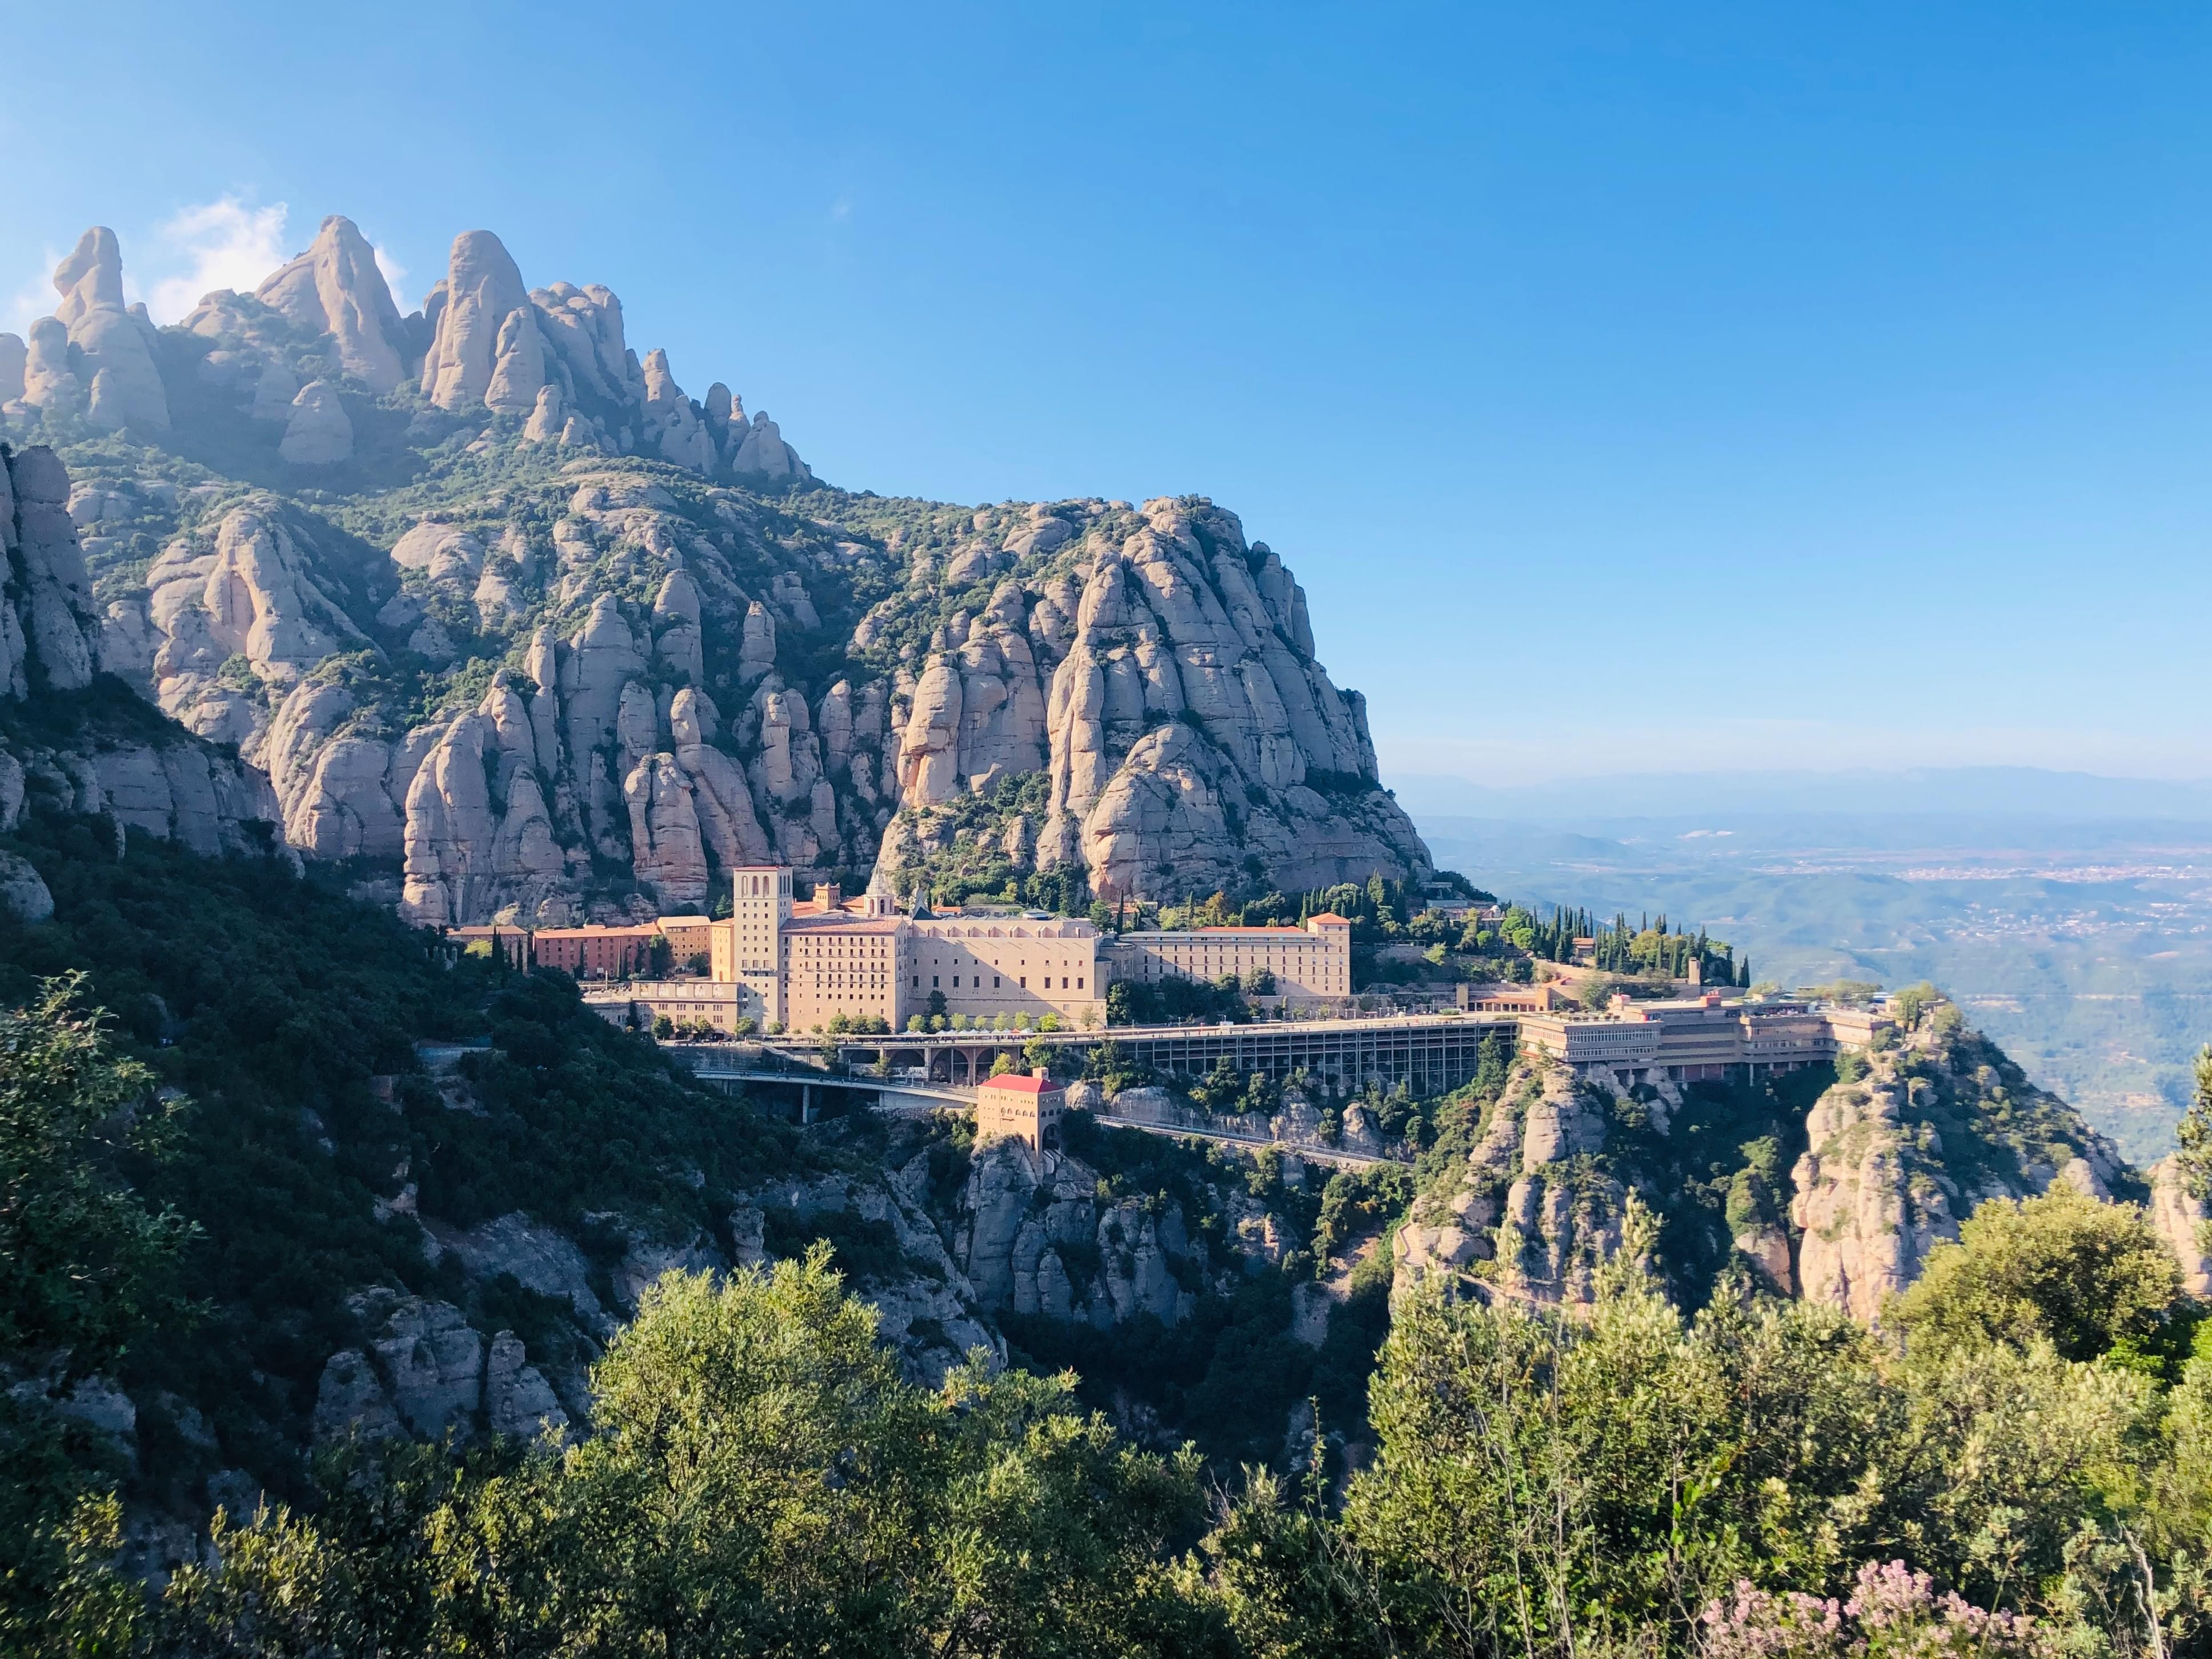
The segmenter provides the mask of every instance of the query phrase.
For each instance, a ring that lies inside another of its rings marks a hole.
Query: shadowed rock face
[[[258,843],[257,829],[276,816],[264,778],[179,730],[171,743],[88,736],[82,743],[52,749],[25,739],[0,744],[0,832],[13,829],[30,805],[112,816],[119,824],[180,840],[202,853],[243,851]],[[83,690],[108,662],[72,505],[92,522],[99,522],[94,504],[76,500],[65,470],[50,447],[34,445],[0,456],[0,553],[10,568],[0,611],[0,699],[16,700]],[[23,914],[41,907],[28,890],[10,901]]]

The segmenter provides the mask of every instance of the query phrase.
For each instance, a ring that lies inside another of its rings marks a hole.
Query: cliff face
[[[1796,1234],[1797,1271],[1802,1294],[1871,1322],[1888,1297],[1911,1284],[1935,1243],[1958,1237],[1958,1222],[1986,1198],[2033,1196],[2061,1179],[2099,1197],[2145,1198],[2146,1190],[2111,1146],[2058,1097],[2036,1089],[2002,1051],[1938,1009],[1893,1047],[1868,1055],[1863,1077],[1841,1080],[1818,1098],[1806,1121],[1807,1148],[1792,1171],[1791,1224]]]
[[[42,804],[64,811],[110,813],[116,821],[211,854],[267,847],[273,814],[265,781],[225,754],[158,720],[117,710],[91,692],[103,638],[82,549],[69,509],[71,492],[66,471],[51,447],[33,445],[15,452],[0,446],[0,552],[6,559],[6,579],[0,589],[0,834],[15,828],[26,811]]]
[[[1611,1140],[1615,1097],[1579,1084],[1561,1067],[1529,1063],[1517,1066],[1482,1118],[1470,1150],[1419,1197],[1394,1238],[1394,1293],[1437,1278],[1452,1291],[1528,1302],[1553,1304],[1589,1302],[1595,1291],[1596,1269],[1620,1244],[1626,1188],[1602,1155]]]
[[[2033,1196],[2061,1180],[2099,1196],[2143,1202],[2153,1192],[2063,1100],[2035,1088],[2001,1051],[1940,1004],[1915,1029],[1845,1062],[1843,1077],[1813,1096],[1822,1073],[1770,1084],[1612,1086],[1578,1080],[1539,1057],[1520,1062],[1492,1096],[1473,1099],[1445,1148],[1454,1155],[1415,1200],[1395,1239],[1397,1290],[1439,1278],[1451,1292],[1559,1304],[1589,1300],[1598,1264],[1619,1244],[1626,1197],[1635,1191],[1661,1220],[1654,1266],[1694,1301],[1725,1271],[1874,1322],[1887,1297],[1912,1283],[1936,1243],[1958,1237],[1958,1222],[1987,1198]],[[2161,1176],[2153,1215],[2200,1279],[2207,1265],[2194,1225],[2203,1206]]]
[[[120,251],[100,231],[58,272],[64,345],[22,348],[22,386],[0,385],[8,429],[59,443],[77,476],[42,484],[80,538],[72,651],[51,597],[27,596],[62,681],[113,672],[202,738],[233,747],[289,843],[307,857],[398,860],[406,913],[425,922],[558,921],[700,903],[730,865],[774,859],[855,885],[872,873],[900,890],[983,854],[1010,875],[1066,872],[1064,895],[1154,896],[1427,873],[1426,848],[1378,782],[1363,704],[1321,669],[1303,593],[1274,554],[1204,498],[960,509],[825,489],[770,422],[717,381],[702,401],[685,396],[664,352],[631,349],[619,300],[600,286],[531,288],[495,235],[465,232],[420,312],[402,316],[360,230],[340,216],[252,294],[213,293],[178,327],[114,335],[112,385],[143,390],[133,342],[173,431],[145,407],[94,444],[80,385],[93,361],[71,331],[120,294]],[[0,336],[0,375],[14,374],[15,341]]]
[[[938,1213],[951,1252],[981,1309],[993,1314],[1042,1315],[1107,1328],[1146,1313],[1170,1326],[1189,1318],[1201,1292],[1210,1289],[1231,1295],[1248,1268],[1282,1259],[1287,1231],[1284,1223],[1235,1183],[1212,1182],[1201,1194],[1208,1227],[1175,1197],[1104,1196],[1111,1185],[1079,1158],[1065,1152],[1037,1156],[1018,1143],[996,1141],[978,1150],[956,1195]],[[919,1206],[929,1179],[926,1152],[894,1173],[892,1183]]]
[[[1036,506],[1018,518],[980,514],[951,544],[926,545],[914,560],[908,591],[884,599],[860,625],[863,639],[908,629],[892,693],[902,813],[884,842],[881,870],[898,885],[957,845],[964,817],[937,810],[1013,775],[1044,771],[1051,784],[1041,811],[990,826],[1014,870],[1078,867],[1099,896],[1160,896],[1248,884],[1260,871],[1280,887],[1322,885],[1378,871],[1397,878],[1429,873],[1429,858],[1410,821],[1379,788],[1363,701],[1335,689],[1315,659],[1304,594],[1266,544],[1248,544],[1237,519],[1200,497],[1147,501],[1140,509],[1094,501]]]

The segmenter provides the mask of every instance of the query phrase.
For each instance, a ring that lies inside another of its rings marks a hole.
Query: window
[[[939,984],[939,976],[933,975],[932,979],[933,988],[937,988]]]
[[[1000,988],[1001,981],[1000,976],[994,975],[994,988]]]

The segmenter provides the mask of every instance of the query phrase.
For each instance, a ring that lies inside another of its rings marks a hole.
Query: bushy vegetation
[[[1107,1014],[1109,1025],[1245,1023],[1254,1018],[1252,1007],[1237,975],[1228,974],[1212,982],[1176,975],[1166,975],[1156,980],[1116,979],[1107,988]]]
[[[141,1474],[149,1498],[183,1502],[216,1468],[243,1469],[278,1494],[303,1491],[298,1456],[324,1361],[357,1339],[347,1292],[375,1283],[460,1302],[469,1295],[450,1261],[433,1267],[413,1224],[378,1222],[375,1205],[414,1187],[422,1212],[463,1226],[520,1208],[619,1255],[623,1244],[586,1218],[617,1212],[629,1224],[683,1239],[726,1226],[731,1193],[817,1157],[797,1134],[690,1082],[641,1037],[617,1030],[585,1008],[565,977],[515,975],[497,958],[468,957],[274,858],[209,860],[134,832],[119,860],[112,821],[34,816],[4,845],[37,867],[56,899],[53,920],[30,927],[0,911],[0,1006],[47,1006],[65,983],[69,1020],[106,1010],[106,1040],[132,1085],[160,1091],[130,1135],[106,1131],[100,1166],[191,1231],[178,1257],[174,1291],[199,1316],[157,1322],[127,1345],[113,1371],[134,1397],[158,1402],[140,1413]],[[414,1045],[421,1040],[478,1042],[443,1079],[428,1074]],[[200,1438],[177,1430],[187,1412],[205,1425]]]
[[[1196,1457],[1138,1449],[1073,1398],[1073,1379],[967,1368],[934,1390],[906,1384],[822,1255],[726,1279],[666,1276],[592,1372],[594,1435],[451,1456],[434,1448],[356,1444],[321,1468],[312,1505],[216,1519],[214,1556],[149,1595],[106,1567],[119,1520],[112,1503],[88,1495],[45,1531],[52,1571],[37,1601],[10,1601],[15,1646],[89,1656],[138,1653],[372,1654],[1509,1656],[2191,1655],[2208,1644],[2205,1528],[2212,1517],[2212,1357],[2188,1357],[2166,1382],[2106,1352],[2069,1358],[2052,1340],[2069,1316],[1979,1264],[1944,1280],[1944,1340],[1897,1342],[1826,1310],[1751,1296],[1682,1315],[1636,1264],[1653,1242],[1650,1217],[1634,1210],[1594,1306],[1580,1314],[1412,1296],[1392,1324],[1370,1398],[1375,1456],[1331,1490],[1318,1444],[1301,1488],[1253,1469],[1206,1501]],[[2072,1194],[2025,1206],[2050,1237],[2143,1228]],[[2008,1310],[1994,1340],[1978,1305],[1993,1283]],[[1971,1234],[1956,1249],[1973,1258],[1994,1241]]]

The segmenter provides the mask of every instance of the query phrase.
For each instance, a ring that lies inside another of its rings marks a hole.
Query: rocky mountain
[[[1680,1292],[1700,1300],[1718,1276],[1733,1269],[1775,1291],[1834,1306],[1866,1322],[1877,1319],[1886,1298],[1912,1283],[1934,1245],[1959,1237],[1959,1222],[1989,1197],[2030,1197],[2061,1181],[2096,1196],[2145,1203],[2152,1189],[2066,1102],[2034,1086],[2008,1056],[1943,1004],[1864,1055],[1849,1055],[1826,1088],[1821,1071],[1751,1085],[1638,1085],[1630,1089],[1577,1078],[1538,1054],[1517,1062],[1498,1089],[1473,1102],[1441,1144],[1445,1153],[1395,1237],[1396,1290],[1437,1278],[1458,1292],[1554,1304],[1590,1300],[1599,1265],[1620,1245],[1623,1208],[1632,1190],[1662,1218],[1658,1263]],[[2191,1218],[2203,1212],[2162,1170],[2154,1216],[2188,1267],[2203,1278],[2203,1255]]]
[[[495,235],[465,232],[419,311],[402,314],[362,232],[337,216],[251,295],[219,291],[167,329],[125,304],[120,249],[110,231],[90,231],[54,277],[62,302],[24,343],[0,335],[0,420],[64,509],[42,530],[75,573],[81,669],[111,672],[196,733],[236,753],[240,775],[302,856],[385,866],[406,915],[427,922],[562,921],[699,904],[731,865],[774,859],[855,885],[874,877],[897,891],[986,867],[994,880],[1048,878],[1059,900],[1299,888],[1430,871],[1419,834],[1379,784],[1362,700],[1321,668],[1304,594],[1276,555],[1205,498],[1078,500],[970,509],[827,489],[768,419],[718,382],[695,401],[676,382],[665,353],[629,348],[620,301],[599,285],[530,288]]]
[[[118,826],[143,829],[207,854],[258,849],[270,844],[275,805],[264,778],[223,749],[193,740],[150,708],[101,692],[94,683],[104,643],[86,562],[68,510],[72,491],[65,470],[50,448],[35,446],[15,453],[0,446],[0,546],[8,573],[0,590],[0,834],[16,828],[27,811],[43,805],[66,811],[106,814]]]

